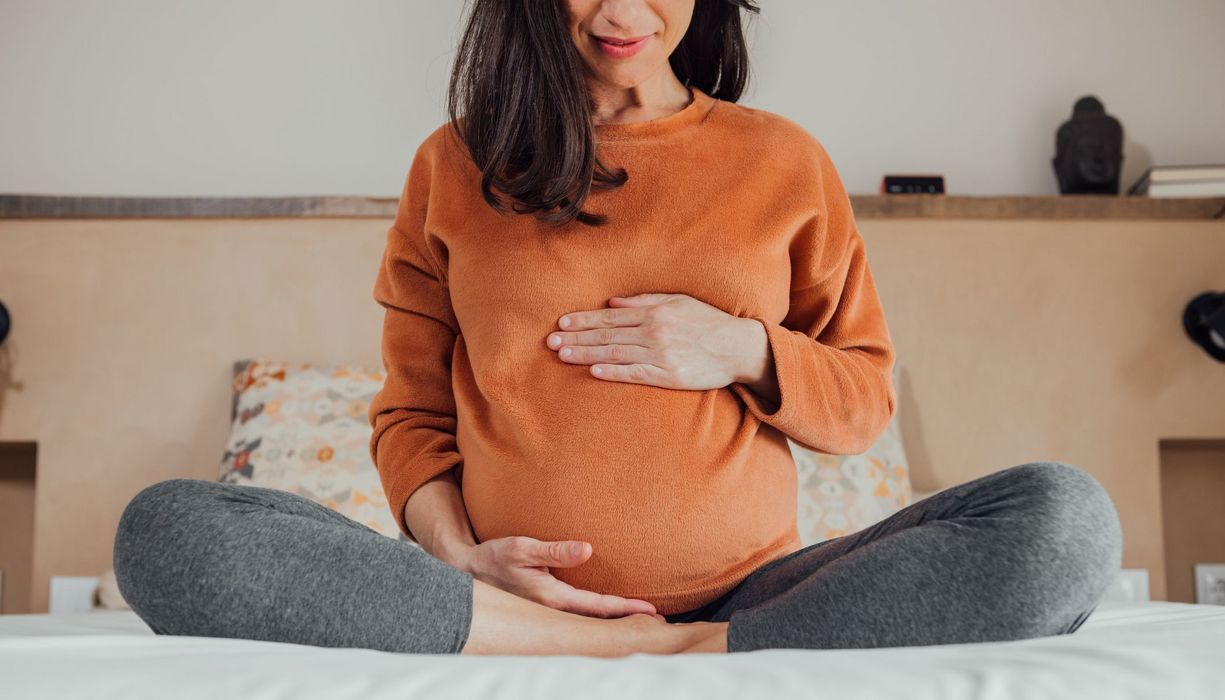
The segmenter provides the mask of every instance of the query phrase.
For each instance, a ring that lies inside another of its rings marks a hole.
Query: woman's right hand
[[[551,574],[548,567],[570,567],[579,565],[590,557],[593,549],[589,543],[578,541],[542,541],[528,536],[511,536],[488,540],[466,549],[459,564],[476,578],[526,599],[560,610],[594,617],[613,618],[644,612],[664,621],[650,602],[579,589],[558,579]]]

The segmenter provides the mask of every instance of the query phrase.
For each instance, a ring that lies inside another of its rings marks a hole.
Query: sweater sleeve
[[[380,350],[387,377],[382,388],[372,399],[367,413],[372,429],[369,449],[395,519],[404,535],[416,542],[404,518],[404,507],[411,494],[425,482],[462,462],[455,438],[456,410],[451,381],[450,361],[459,330],[453,311],[442,265],[427,243],[426,227],[432,160],[427,151],[426,142],[419,148],[408,173],[392,226],[387,230],[386,245],[376,277],[372,297],[385,309]]]
[[[826,151],[816,142],[819,192],[814,212],[792,240],[789,251],[792,273],[789,310],[780,324],[757,315],[748,315],[764,325],[782,399],[776,406],[739,382],[730,385],[752,414],[806,448],[831,454],[860,454],[867,450],[886,428],[897,408],[892,376],[895,353],[866,256],[865,244],[855,225],[850,200]]]

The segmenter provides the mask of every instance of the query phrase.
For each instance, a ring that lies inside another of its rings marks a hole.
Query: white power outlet
[[[90,612],[94,606],[93,601],[93,594],[99,582],[99,577],[52,576],[50,587],[49,614],[67,614],[85,612]]]
[[[1225,605],[1225,564],[1195,564],[1196,582],[1196,597],[1197,603],[1204,604]]]
[[[1149,585],[1149,573],[1147,569],[1120,569],[1114,581],[1103,597],[1102,601],[1121,602],[1137,602],[1150,600]]]

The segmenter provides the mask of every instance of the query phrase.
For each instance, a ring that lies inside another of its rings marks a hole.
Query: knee
[[[1030,508],[1027,512],[1027,528],[1034,541],[1040,543],[1052,562],[1066,562],[1065,575],[1080,582],[1081,586],[1100,595],[1112,582],[1120,567],[1123,543],[1121,527],[1116,509],[1108,493],[1098,480],[1082,468],[1060,462],[1042,461],[1023,464],[1012,468],[1016,482]]]
[[[1012,470],[1022,489],[1030,496],[1037,511],[1046,516],[1043,520],[1052,528],[1067,529],[1098,536],[1103,546],[1121,544],[1117,511],[1107,491],[1095,477],[1082,468],[1061,462],[1039,461],[1015,466]]]
[[[214,482],[185,478],[173,478],[154,483],[143,488],[128,502],[121,515],[116,532],[116,544],[126,546],[147,536],[156,536],[165,532],[164,525],[172,520],[174,515],[180,514],[189,502],[197,500],[206,495]]]
[[[158,575],[171,568],[169,558],[177,554],[184,554],[184,541],[178,536],[183,530],[183,522],[194,510],[191,505],[207,495],[214,482],[185,478],[172,478],[143,487],[125,506],[118,523],[113,546],[113,565],[119,590],[126,602],[138,612],[146,592],[158,590],[163,582],[159,582]]]

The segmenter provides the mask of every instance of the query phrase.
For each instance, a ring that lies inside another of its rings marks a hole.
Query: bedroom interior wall
[[[397,196],[414,147],[443,120],[443,97],[464,3],[421,0],[345,3],[326,0],[167,3],[154,0],[6,0],[0,4],[0,95],[5,95],[5,129],[0,130],[0,192],[59,194],[219,196],[346,195]],[[789,116],[825,143],[853,193],[875,192],[885,172],[942,172],[952,192],[967,194],[1054,194],[1057,186],[1050,166],[1056,130],[1080,95],[1095,92],[1124,123],[1128,139],[1123,179],[1127,185],[1150,163],[1225,162],[1225,91],[1216,88],[1225,59],[1225,3],[1220,0],[1030,0],[1026,2],[806,0],[765,0],[748,33],[753,72],[743,103]]]
[[[109,567],[115,526],[126,502],[143,486],[170,477],[216,478],[228,427],[231,362],[244,357],[378,364],[382,312],[370,295],[389,220],[297,219],[0,220],[0,290],[14,317],[14,331],[6,345],[11,376],[0,405],[0,441],[38,441],[33,609],[45,612],[50,575],[97,575]],[[1161,438],[1225,438],[1225,369],[1184,338],[1179,316],[1195,293],[1225,287],[1225,222],[892,220],[860,221],[899,360],[902,430],[917,489],[930,492],[1024,461],[1059,459],[1085,468],[1105,484],[1122,515],[1126,542],[1124,566],[1149,568],[1154,598],[1165,597],[1159,444]]]

